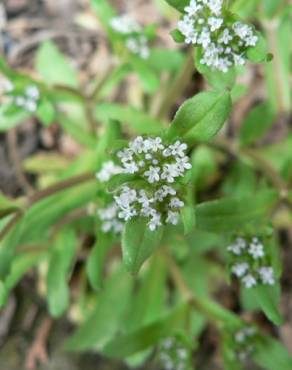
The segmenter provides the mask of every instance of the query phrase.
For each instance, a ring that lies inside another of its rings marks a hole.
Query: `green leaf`
[[[6,217],[6,216],[19,210],[20,210],[20,206],[14,201],[12,201],[8,199],[0,192],[0,218]]]
[[[47,256],[46,252],[38,251],[40,252],[29,253],[25,253],[17,256],[14,260],[12,264],[10,273],[2,283],[0,280],[0,308],[4,306],[6,303],[10,292],[17,284],[23,277],[32,267],[40,262],[43,258]]]
[[[50,314],[54,317],[60,317],[66,310],[69,303],[69,294],[68,279],[71,266],[75,253],[77,243],[75,234],[72,229],[67,228],[60,232],[55,243],[50,251],[51,254],[49,264],[46,281],[47,287],[47,297]]]
[[[107,0],[91,0],[92,6],[100,20],[102,21],[103,25],[107,25],[111,18],[112,18],[116,15],[114,10],[110,4]]]
[[[107,280],[103,291],[100,292],[96,297],[96,303],[92,312],[79,327],[75,333],[65,342],[65,349],[73,351],[84,351],[90,349],[100,349],[106,342],[110,340],[119,329],[120,324],[124,316],[129,304],[130,294],[132,289],[133,279],[124,270],[119,269]]]
[[[37,110],[37,115],[40,120],[45,126],[49,126],[54,121],[55,117],[55,109],[53,105],[48,99],[44,98],[42,98]]]
[[[278,199],[278,195],[276,191],[270,190],[265,190],[249,196],[235,197],[228,197],[213,201],[202,203],[196,206],[197,228],[213,232],[227,232],[243,230],[243,228],[248,226],[249,223],[260,219],[265,216],[271,211]]]
[[[151,68],[150,65],[143,60],[135,56],[131,56],[130,61],[131,65],[134,70],[138,75],[142,85],[144,91],[149,94],[153,93],[158,89],[159,85],[159,80],[154,69]]]
[[[221,129],[231,110],[231,100],[229,92],[226,91],[222,92],[203,92],[184,102],[177,112],[169,130],[168,135],[169,137],[173,138],[177,136],[186,137],[193,140],[204,141],[210,140]]]
[[[270,370],[280,369],[283,370],[288,370],[292,369],[292,359],[287,350],[279,341],[269,336],[265,335],[265,337],[263,337],[255,343],[256,350],[253,356],[253,360],[259,365],[265,369]]]
[[[17,247],[21,239],[24,230],[25,224],[25,218],[17,222],[16,224],[4,238],[0,243],[0,279],[4,280],[10,272],[11,266],[14,256],[16,247]]]
[[[281,325],[283,323],[283,319],[279,311],[280,291],[280,287],[278,284],[273,286],[262,285],[258,285],[255,287],[247,290],[246,294],[251,295],[250,300],[253,301],[253,300],[257,302],[259,306],[268,318],[272,322],[277,325]]]
[[[49,84],[58,84],[76,87],[78,86],[78,78],[76,70],[72,66],[66,59],[65,57],[59,50],[54,43],[48,41],[43,43],[38,50],[36,58],[36,68],[38,72],[45,81]]]
[[[25,120],[31,116],[32,115],[27,112],[19,109],[15,110],[13,114],[11,113],[8,114],[8,110],[12,107],[11,104],[4,104],[0,106],[0,132],[3,132],[9,130],[9,129],[18,125],[25,121]]]
[[[253,108],[247,115],[243,121],[240,130],[240,141],[242,145],[248,145],[253,143],[264,135],[273,123],[276,115],[271,106],[270,102],[265,102]]]
[[[150,268],[142,278],[143,280],[140,284],[136,294],[132,299],[131,307],[128,318],[125,322],[125,328],[127,332],[151,323],[159,318],[164,309],[166,294],[165,284],[167,275],[167,270],[165,260],[161,255],[157,255],[152,259]]]
[[[178,11],[183,12],[185,7],[189,4],[190,1],[188,0],[166,0],[167,3],[171,6],[178,10]]]
[[[261,33],[257,32],[254,33],[258,36],[258,40],[256,46],[252,47],[249,47],[246,53],[248,59],[252,62],[256,63],[260,63],[266,60],[267,56],[267,45],[266,41],[262,35]]]
[[[174,309],[164,317],[131,333],[119,336],[106,344],[102,351],[103,354],[112,357],[123,358],[144,350],[158,343],[163,338],[173,335],[178,328],[182,326],[187,313],[188,313],[188,306],[185,304]]]
[[[120,104],[110,103],[103,103],[96,106],[95,114],[97,119],[103,121],[108,121],[111,119],[118,120],[129,126],[129,128],[133,128],[137,132],[143,134],[160,134],[162,130],[162,125],[161,121],[151,117],[146,113],[142,111],[132,107],[124,106]]]
[[[93,289],[98,290],[102,288],[103,284],[103,272],[105,260],[107,253],[112,245],[112,240],[108,234],[101,233],[97,236],[97,240],[95,244],[90,253],[86,263],[86,270],[89,281]]]
[[[134,218],[126,223],[124,229],[122,237],[122,244],[123,260],[126,267],[129,272],[133,273],[137,273],[146,259],[148,259],[158,246],[161,240],[162,235],[163,231],[163,227],[160,227],[154,231],[150,230],[145,219],[141,218]]]
[[[170,50],[164,49],[152,48],[151,51],[149,58],[147,59],[147,63],[154,69],[160,72],[167,71],[177,71],[181,68],[184,61],[184,54],[181,52],[177,50]]]

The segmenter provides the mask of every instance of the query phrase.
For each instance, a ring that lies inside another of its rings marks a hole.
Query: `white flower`
[[[133,18],[126,14],[114,17],[110,20],[110,22],[111,28],[120,33],[125,34],[136,32],[140,32],[141,31],[141,27],[139,25]]]
[[[211,32],[213,32],[219,29],[223,23],[223,19],[222,18],[210,17],[208,19],[208,25],[210,26]]]
[[[190,162],[189,161],[189,157],[185,156],[186,157],[182,157],[176,158],[176,162],[178,170],[183,173],[185,169],[188,170],[192,168],[192,166]]]
[[[132,150],[128,148],[127,148],[123,150],[118,152],[117,155],[120,158],[121,162],[125,163],[133,160],[133,154],[134,154]]]
[[[249,267],[248,263],[244,262],[240,263],[238,263],[232,266],[231,270],[233,274],[240,278],[241,277],[245,275],[249,268]]]
[[[150,203],[154,202],[153,201],[153,199],[149,198],[148,197],[145,191],[144,190],[140,190],[139,193],[139,198],[138,196],[137,201],[141,204],[142,204],[143,207],[149,207]]]
[[[151,184],[160,180],[160,174],[159,176],[160,171],[160,167],[156,167],[150,166],[148,172],[147,170],[144,174],[147,178],[149,183]]]
[[[258,272],[260,276],[260,278],[264,285],[265,284],[269,285],[273,285],[275,284],[275,280],[274,271],[272,267],[269,267],[265,266],[258,269]]]
[[[137,200],[137,194],[136,190],[130,188],[125,186],[125,188],[124,186],[121,193],[119,196],[115,196],[114,198],[117,204],[122,208],[126,208],[128,207]]]
[[[5,77],[0,76],[0,93],[2,89],[5,92],[10,92],[14,90],[14,85],[10,80]]]
[[[237,237],[234,243],[227,247],[227,251],[231,252],[236,255],[241,255],[244,249],[245,250],[247,246],[247,245],[246,241],[243,238]]]
[[[30,85],[26,87],[25,91],[25,95],[29,98],[33,100],[38,100],[40,96],[40,93],[38,87],[34,85]]]
[[[245,63],[245,58],[241,55],[235,53],[233,54],[234,60],[235,65],[244,65]]]
[[[263,257],[265,255],[264,250],[264,248],[262,244],[258,241],[254,241],[249,245],[248,252],[254,259],[257,259]]]
[[[20,96],[16,96],[15,98],[15,102],[16,106],[20,107],[24,107],[26,102],[26,99],[24,97]]]
[[[204,27],[198,38],[197,43],[203,46],[203,48],[205,48],[211,43],[211,39],[210,30],[209,32],[208,28]]]
[[[179,221],[179,214],[178,212],[168,211],[167,218],[166,217],[166,222],[171,224],[173,225],[177,225]]]
[[[181,157],[185,157],[185,152],[187,149],[187,145],[184,143],[179,142],[181,141],[176,141],[175,143],[169,146],[171,153],[174,157],[178,156]]]
[[[112,176],[118,174],[122,172],[122,170],[120,166],[114,165],[116,164],[112,161],[106,161],[108,162],[104,162],[100,171],[96,174],[96,178],[100,181],[102,182],[106,182],[109,181]]]
[[[211,11],[213,13],[218,16],[221,14],[223,0],[209,0],[205,3],[207,3],[207,5]]]
[[[173,198],[171,198],[169,205],[172,208],[182,208],[184,206],[184,202],[179,199],[180,198],[175,197]]]
[[[122,207],[119,213],[118,212],[118,217],[125,220],[126,221],[130,220],[133,217],[137,215],[137,211],[133,208],[129,207]]]
[[[152,216],[152,217],[149,222],[148,225],[149,225],[149,229],[152,231],[153,231],[158,227],[162,225],[161,220],[161,215],[157,212],[155,212]]]
[[[173,183],[175,178],[179,176],[179,173],[176,165],[174,164],[165,164],[163,167],[163,171],[161,175],[161,178],[166,180],[169,183]]]
[[[242,283],[246,286],[245,287],[249,289],[250,288],[251,288],[257,284],[257,282],[255,278],[250,274],[249,274],[245,276],[241,279]]]
[[[197,12],[201,10],[202,9],[202,5],[200,4],[195,0],[191,0],[190,4],[184,8],[184,11],[190,15],[191,16],[193,16],[197,14]]]
[[[137,165],[133,160],[132,162],[124,163],[124,172],[128,174],[133,174],[139,171],[139,167]]]
[[[220,36],[218,40],[219,43],[224,43],[222,44],[228,45],[229,43],[233,38],[231,34],[229,29],[227,28],[226,27],[223,31],[223,32]]]
[[[27,100],[24,105],[24,109],[29,112],[34,113],[37,109],[37,105],[35,101],[31,100]]]
[[[102,209],[98,209],[97,212],[98,217],[99,217],[102,222],[101,228],[103,232],[107,233],[112,231],[117,234],[121,232],[123,228],[124,224],[119,220],[118,219],[118,208],[116,204],[112,203],[107,207]]]

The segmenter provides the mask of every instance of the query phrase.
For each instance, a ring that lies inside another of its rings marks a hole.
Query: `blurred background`
[[[5,56],[11,67],[33,75],[36,51],[44,41],[52,40],[70,60],[73,66],[79,70],[81,83],[85,90],[93,77],[105,74],[109,66],[114,61],[103,30],[88,0],[0,0],[0,53]],[[11,296],[8,304],[0,313],[0,370],[22,370],[26,369],[59,370],[126,370],[125,365],[101,358],[93,353],[79,355],[65,353],[61,350],[62,338],[72,331],[72,325],[65,319],[53,323],[46,315],[46,304],[41,301],[34,288],[33,275],[24,279]],[[77,157],[83,148],[56,124],[46,127],[40,124],[36,118],[30,118],[18,127],[6,133],[0,133],[0,189],[6,195],[16,197],[26,193],[35,179],[33,174],[24,179],[19,167],[25,159],[36,153],[50,153],[53,159],[55,153],[60,153],[65,160]],[[158,23],[158,37],[155,43],[173,49],[178,48],[169,34],[177,20],[177,14],[164,4],[163,0],[112,0],[111,2],[119,13],[129,13],[142,25]],[[252,106],[264,99],[267,94],[264,79],[264,67],[253,65],[240,78],[242,83],[248,86],[248,93],[235,105],[228,128],[230,136]],[[279,333],[282,341],[292,354],[292,301],[291,297],[292,279],[292,254],[288,247],[292,239],[292,230],[282,235],[285,256],[284,260],[283,293],[282,311],[286,320]],[[290,101],[282,100],[274,103],[278,106],[278,114],[273,126],[263,140],[268,143],[278,143],[288,134],[291,116],[289,111]],[[137,77],[129,75],[122,90],[115,91],[114,101],[123,101],[125,93],[129,102],[135,106],[137,97],[135,87]],[[183,99],[193,94],[202,88],[203,81],[201,76],[195,72],[186,84]],[[213,333],[208,328],[202,342],[206,354],[211,353],[214,346],[211,339]],[[273,30],[269,25],[266,29],[270,48],[273,47]],[[216,365],[216,353],[214,355],[213,367],[207,370],[221,369]],[[233,301],[232,292],[226,296],[226,301]],[[273,50],[276,64],[278,50]],[[47,364],[38,366],[39,361]],[[145,369],[152,370],[149,364]],[[272,87],[272,95],[276,93]]]

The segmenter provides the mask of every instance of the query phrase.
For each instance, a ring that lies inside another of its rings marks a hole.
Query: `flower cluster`
[[[274,269],[270,264],[263,244],[258,238],[254,237],[249,241],[242,238],[238,237],[235,242],[227,247],[227,251],[231,253],[233,259],[231,268],[231,272],[241,281],[246,288],[251,288],[257,284],[270,285],[275,285],[275,280]]]
[[[253,342],[257,333],[256,329],[252,326],[248,326],[241,329],[237,331],[234,335],[233,339],[235,347],[235,351],[239,360],[242,362],[247,360],[253,352],[254,351],[254,347]]]
[[[118,234],[122,232],[124,225],[124,223],[119,220],[118,215],[118,208],[115,202],[111,203],[106,207],[104,208],[99,208],[97,211],[97,215],[101,221],[102,222],[101,226],[101,230],[105,233],[114,232],[112,233]]]
[[[142,28],[133,18],[126,14],[123,15],[117,16],[110,20],[110,25],[113,30],[125,36],[125,44],[128,50],[144,59],[148,59],[150,52],[146,37],[142,33]]]
[[[32,113],[36,112],[40,96],[40,93],[38,87],[34,85],[30,85],[25,88],[25,89],[22,95],[18,95],[13,97],[14,104],[18,107],[22,108],[27,111],[31,113]]]
[[[163,370],[186,370],[191,368],[190,364],[191,358],[189,348],[186,347],[184,343],[176,338],[168,338],[163,341],[160,347],[159,354],[159,361]]]
[[[0,94],[5,93],[3,94],[11,92],[14,90],[14,86],[12,82],[4,76],[0,76]]]
[[[120,160],[123,173],[135,175],[140,181],[135,183],[135,187],[125,185],[120,188],[114,198],[120,210],[119,217],[127,221],[136,216],[144,217],[149,219],[148,226],[153,231],[164,223],[176,225],[179,221],[179,211],[185,205],[174,186],[185,175],[185,171],[191,168],[188,156],[186,155],[187,145],[178,141],[173,144],[165,145],[160,137],[152,138],[143,138],[140,136],[130,142],[128,147],[118,152],[117,155]]]
[[[252,27],[239,21],[233,22],[227,20],[223,7],[223,0],[191,0],[188,6],[184,9],[185,13],[183,17],[178,23],[178,29],[184,35],[186,43],[202,47],[202,56],[200,63],[207,66],[225,73],[234,65],[241,65],[245,64],[245,52],[248,47],[253,47],[257,44],[258,38],[255,34]]]

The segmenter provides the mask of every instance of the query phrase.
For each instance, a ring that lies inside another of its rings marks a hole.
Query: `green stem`
[[[162,119],[166,117],[169,113],[173,104],[175,104],[177,100],[182,94],[186,87],[187,87],[194,72],[193,50],[191,47],[188,51],[185,62],[181,70],[172,84],[169,88],[167,94],[166,94],[157,110],[156,116],[158,119]]]
[[[216,325],[220,325],[228,323],[228,325],[239,326],[243,325],[243,321],[231,312],[226,309],[208,298],[196,297],[191,289],[188,285],[174,259],[168,251],[164,248],[162,252],[172,277],[174,283],[182,295],[185,300],[190,303],[194,310],[201,312],[204,316],[208,317],[210,321],[214,322]]]

